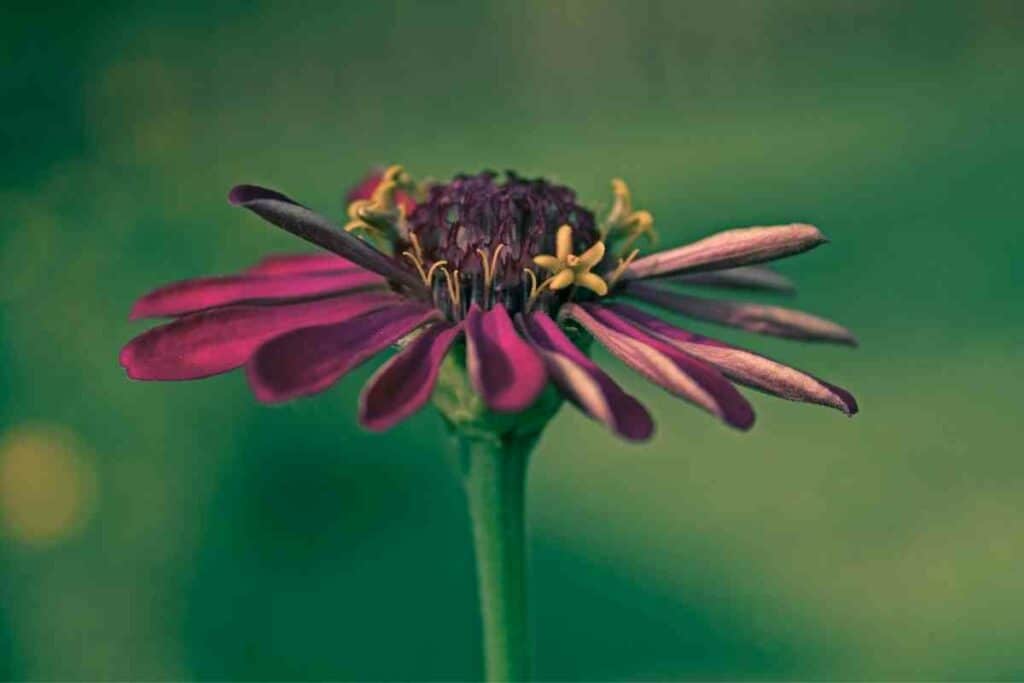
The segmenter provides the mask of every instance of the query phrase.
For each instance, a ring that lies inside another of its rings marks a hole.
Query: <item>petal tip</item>
[[[258,194],[259,187],[246,184],[241,184],[233,187],[228,194],[228,203],[234,206],[241,205],[249,201]]]
[[[256,185],[246,184],[241,184],[233,187],[228,194],[228,200],[230,204],[234,206],[245,205],[255,201],[268,199],[281,201],[291,204],[295,204],[294,200],[274,190]]]
[[[754,425],[756,421],[756,414],[748,403],[739,407],[730,413],[726,413],[723,417],[724,421],[730,426],[740,431],[745,432],[749,431]]]

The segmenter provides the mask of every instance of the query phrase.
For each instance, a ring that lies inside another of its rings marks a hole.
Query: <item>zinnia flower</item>
[[[614,203],[607,217],[599,222],[568,187],[510,173],[501,181],[493,172],[456,176],[451,182],[417,185],[399,166],[368,178],[349,195],[348,223],[342,228],[277,191],[245,184],[230,190],[229,201],[324,249],[322,253],[272,256],[238,275],[187,280],[158,289],[137,301],[130,317],[174,317],[171,321],[135,337],[119,357],[129,376],[141,380],[190,380],[244,368],[256,398],[271,404],[323,392],[360,363],[396,344],[401,348],[368,381],[359,400],[359,421],[370,430],[385,430],[416,412],[430,399],[443,361],[451,352],[463,359],[471,386],[493,413],[519,413],[533,405],[549,382],[578,408],[626,439],[643,440],[654,431],[650,413],[587,356],[591,338],[650,381],[742,430],[752,426],[755,413],[733,382],[783,398],[830,406],[852,416],[858,409],[853,395],[835,385],[751,351],[687,331],[627,302],[633,301],[705,321],[789,339],[856,344],[850,332],[833,322],[793,309],[685,294],[683,286],[717,289],[791,290],[788,280],[757,265],[809,250],[827,241],[815,226],[797,224],[727,230],[685,246],[640,256],[654,239],[652,216],[634,209],[626,183],[613,181]]]

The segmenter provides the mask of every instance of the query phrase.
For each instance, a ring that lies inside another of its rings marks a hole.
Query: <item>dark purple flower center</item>
[[[425,267],[444,260],[449,271],[458,271],[463,307],[474,302],[486,307],[500,301],[513,310],[521,308],[525,290],[530,287],[526,269],[536,271],[533,256],[555,253],[555,236],[560,226],[567,224],[573,227],[573,253],[580,254],[600,239],[593,213],[577,203],[575,192],[569,188],[540,179],[525,179],[508,170],[503,182],[494,172],[486,171],[475,175],[458,175],[451,182],[430,186],[426,200],[419,203],[409,217],[410,230],[419,242]],[[494,260],[494,268],[485,286],[485,257]],[[399,244],[397,251],[409,248],[408,244]]]

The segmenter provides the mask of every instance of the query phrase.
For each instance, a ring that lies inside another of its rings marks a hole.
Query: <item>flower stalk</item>
[[[485,681],[524,681],[529,678],[530,646],[527,610],[526,571],[525,496],[528,460],[535,438],[501,439],[495,435],[463,434],[454,437],[462,469],[473,535],[482,623]]]

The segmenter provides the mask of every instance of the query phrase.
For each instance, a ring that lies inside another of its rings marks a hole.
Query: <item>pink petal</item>
[[[230,191],[228,200],[234,205],[243,206],[273,224],[327,250],[346,258],[366,269],[377,273],[414,291],[425,289],[421,279],[397,260],[379,251],[368,243],[343,230],[327,219],[274,190],[251,185],[238,185]]]
[[[534,350],[517,333],[503,305],[499,304],[484,313],[475,303],[470,309],[465,321],[467,340],[467,367],[472,383],[489,408],[498,412],[517,412],[525,409],[533,403],[545,387],[547,376],[543,362]]]
[[[143,333],[127,344],[120,354],[120,361],[131,378],[142,380],[177,380],[196,379],[225,372],[243,365],[260,346],[274,337],[299,328],[338,322],[402,301],[397,296],[384,293],[365,293],[306,302],[267,306],[255,305],[240,305],[192,314]]]
[[[356,264],[335,254],[320,252],[322,253],[284,254],[277,254],[266,257],[256,265],[250,268],[246,272],[253,275],[289,275],[331,272],[360,268]]]
[[[631,264],[624,275],[628,278],[639,279],[664,276],[685,271],[709,271],[770,261],[809,250],[827,241],[820,231],[812,225],[802,224],[791,224],[778,226],[735,229],[723,231],[691,244],[638,259]]]
[[[766,267],[758,266],[743,266],[729,269],[680,275],[668,277],[666,281],[689,285],[696,285],[736,289],[763,290],[787,293],[794,293],[796,288],[788,278]]]
[[[145,317],[178,315],[236,303],[262,301],[276,301],[314,297],[385,285],[386,281],[380,276],[361,269],[351,269],[346,271],[305,275],[292,275],[273,277],[248,275],[200,278],[177,282],[158,289],[146,295],[136,302],[130,317],[134,319]]]
[[[543,359],[552,378],[561,391],[585,413],[604,424],[617,434],[629,440],[647,440],[654,430],[653,421],[644,406],[632,396],[626,393],[590,359],[578,349],[551,318],[540,311],[525,317],[520,316],[519,320],[528,340],[533,343]]]
[[[728,424],[739,429],[749,429],[754,421],[754,414],[750,405],[727,379],[712,367],[680,351],[652,336],[598,305],[582,307],[576,304],[566,304],[562,309],[566,314],[576,320],[610,351],[629,366],[666,390],[697,405],[720,418]]]
[[[343,322],[299,329],[277,337],[260,347],[247,365],[247,373],[256,398],[264,403],[277,403],[324,391],[349,371],[410,333],[418,327],[439,317],[437,310],[421,303],[405,303],[369,312]]]
[[[857,340],[849,330],[831,321],[793,309],[735,301],[705,299],[681,294],[642,283],[629,283],[625,291],[626,295],[691,317],[767,335],[807,341],[822,341],[857,346]]]
[[[730,379],[740,383],[788,400],[813,403],[833,407],[848,415],[854,415],[858,410],[856,400],[849,392],[796,369],[741,348],[736,347],[683,330],[631,306],[620,304],[607,304],[609,309],[659,336],[688,354],[712,364]]]
[[[368,429],[375,431],[384,431],[418,411],[431,397],[441,364],[451,345],[462,332],[462,324],[441,323],[427,329],[377,371],[364,388],[360,400],[360,422]]]

